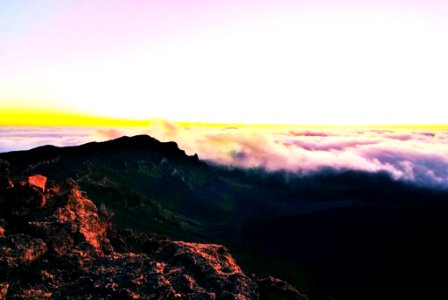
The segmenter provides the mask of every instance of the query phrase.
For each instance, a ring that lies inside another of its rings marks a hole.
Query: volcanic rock
[[[0,238],[0,265],[2,268],[7,270],[12,269],[19,267],[28,265],[39,258],[46,253],[47,249],[46,245],[44,241],[40,239],[36,239],[24,234],[19,234],[17,235],[12,235]]]
[[[28,178],[28,182],[30,186],[34,186],[41,189],[44,193],[46,186],[47,178],[44,176],[37,174],[38,175],[29,176]]]
[[[9,284],[6,282],[0,282],[0,299],[5,299],[6,297],[7,291],[8,293]]]
[[[56,183],[42,175],[32,175],[26,180],[8,177],[7,164],[3,163],[2,177],[4,182],[12,182],[0,187],[0,299],[33,299],[40,298],[63,299],[230,299],[238,300],[249,299],[269,299],[273,295],[279,299],[306,299],[294,288],[281,280],[270,278],[247,277],[226,248],[220,245],[191,243],[182,241],[174,241],[152,234],[114,228],[111,223],[112,215],[104,205],[94,203],[79,187],[73,179]]]
[[[309,298],[299,292],[291,285],[286,282],[271,276],[258,276],[254,274],[251,277],[254,279],[258,286],[260,295],[260,300],[284,299],[293,300],[305,300]]]

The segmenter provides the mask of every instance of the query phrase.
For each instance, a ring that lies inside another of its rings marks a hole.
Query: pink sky
[[[1,55],[9,54],[11,58],[22,58],[23,68],[29,67],[26,63],[39,63],[37,59],[42,59],[42,63],[70,59],[96,59],[101,57],[134,51],[140,47],[157,47],[162,43],[169,43],[177,39],[185,39],[204,32],[224,29],[229,26],[260,21],[269,23],[269,19],[286,17],[301,18],[311,14],[349,12],[376,12],[394,15],[398,18],[408,15],[415,15],[435,21],[448,17],[448,3],[444,1],[333,1],[218,1],[85,1],[47,1],[0,1],[2,25],[0,32],[2,39]],[[14,60],[5,65],[13,69],[19,61]]]
[[[132,118],[155,117],[213,122],[320,123],[363,122],[364,102],[374,114],[381,112],[371,104],[390,105],[389,112],[367,120],[371,123],[389,123],[398,117],[397,123],[414,123],[443,122],[443,115],[424,106],[440,106],[448,97],[445,86],[448,43],[448,3],[444,1],[154,1],[0,1],[0,107],[58,107],[83,113]],[[292,114],[283,108],[292,104],[305,112]],[[323,107],[329,108],[321,118],[318,113]],[[402,106],[411,104],[408,112]],[[200,106],[202,112],[190,108]],[[220,114],[213,109],[220,106]]]

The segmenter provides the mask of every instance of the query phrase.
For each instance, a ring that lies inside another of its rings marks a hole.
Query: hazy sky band
[[[0,108],[58,110],[97,115],[131,118],[165,118],[189,121],[323,124],[362,123],[446,123],[442,108],[448,97],[446,86],[448,65],[448,6],[446,1],[0,1]]]

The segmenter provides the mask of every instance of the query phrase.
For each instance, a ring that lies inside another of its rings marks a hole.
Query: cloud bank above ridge
[[[304,174],[330,168],[338,170],[356,170],[370,172],[386,171],[394,178],[414,182],[427,186],[439,186],[448,187],[448,131],[400,130],[380,130],[370,129],[342,128],[303,130],[283,128],[260,129],[254,128],[235,128],[209,129],[183,128],[167,122],[162,122],[149,131],[152,135],[162,140],[175,140],[189,153],[198,153],[201,158],[223,165],[247,168],[262,168],[268,171],[286,171]]]
[[[175,141],[189,154],[197,153],[201,159],[225,166],[248,168],[260,168],[270,171],[284,171],[302,174],[317,172],[329,168],[342,171],[353,170],[371,172],[386,172],[396,179],[408,181],[427,186],[448,188],[448,131],[410,130],[398,129],[386,130],[351,128],[334,128],[312,129],[290,128],[212,127],[183,127],[167,121],[159,121],[150,127],[118,128],[45,128],[22,128],[18,127],[0,128],[0,152],[23,149],[29,149],[40,145],[49,144],[60,146],[77,145],[95,140],[100,141],[116,138],[125,135],[148,134],[162,141]]]

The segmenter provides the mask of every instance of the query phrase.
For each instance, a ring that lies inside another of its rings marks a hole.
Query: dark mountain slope
[[[112,222],[116,228],[155,233],[180,240],[223,244],[229,248],[243,267],[252,272],[273,274],[294,284],[313,299],[397,299],[397,294],[411,300],[437,294],[443,286],[438,275],[430,270],[441,270],[447,266],[442,235],[448,228],[448,192],[394,180],[385,173],[325,170],[307,176],[281,172],[269,173],[255,169],[249,170],[226,168],[202,162],[195,156],[188,156],[173,143],[161,143],[148,136],[129,137],[102,143],[91,143],[77,147],[59,148],[48,146],[26,151],[0,154],[0,159],[10,161],[11,178],[22,181],[30,175],[41,174],[56,182],[64,182],[71,178],[99,208],[104,203],[115,215]]]
[[[210,171],[206,165],[198,160],[197,156],[187,156],[184,151],[180,150],[175,142],[161,143],[149,136],[137,136],[130,138],[126,137],[103,143],[90,143],[77,147],[58,148],[50,146],[46,146],[27,151],[7,153],[0,155],[4,159],[11,163],[11,175],[16,176],[25,176],[37,173],[42,174],[55,180],[75,179],[78,184],[91,195],[94,201],[103,202],[116,212],[116,223],[126,226],[132,225],[142,229],[156,229],[163,233],[176,233],[181,225],[189,228],[188,232],[194,232],[198,222],[204,218],[211,219],[216,209],[211,201],[205,201],[201,195],[192,191],[192,187],[201,187],[207,182]],[[185,212],[194,219],[192,220],[185,216]]]

